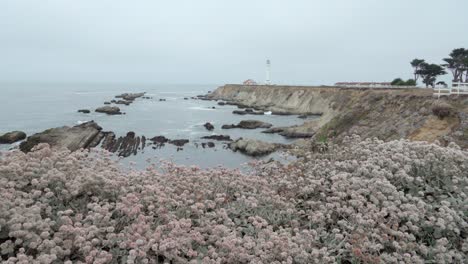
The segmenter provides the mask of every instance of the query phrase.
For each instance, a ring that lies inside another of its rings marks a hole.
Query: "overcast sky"
[[[265,76],[265,60],[272,60],[272,82],[280,84],[331,84],[338,81],[388,81],[396,77],[410,78],[412,70],[408,63],[416,56],[438,64],[453,48],[468,47],[468,0],[282,0],[184,0],[158,1],[152,0],[0,0],[0,81],[103,82],[176,83],[218,84],[241,82],[249,77],[263,83]]]

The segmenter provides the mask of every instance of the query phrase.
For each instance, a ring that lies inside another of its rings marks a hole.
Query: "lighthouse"
[[[266,78],[265,83],[266,85],[270,85],[271,83],[271,63],[269,59],[267,59],[266,64]]]

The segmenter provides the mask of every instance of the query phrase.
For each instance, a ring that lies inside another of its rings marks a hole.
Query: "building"
[[[390,82],[339,82],[335,83],[335,86],[346,87],[356,87],[373,88],[386,87],[390,87],[392,86]]]
[[[271,83],[271,61],[268,59],[266,62],[266,78],[265,83],[266,85],[270,85]]]
[[[243,85],[257,85],[257,82],[253,81],[255,80],[249,79],[247,81],[246,79],[243,83]]]

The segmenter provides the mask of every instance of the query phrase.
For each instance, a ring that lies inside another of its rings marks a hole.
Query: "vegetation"
[[[324,153],[312,153],[288,166],[277,163],[255,164],[249,173],[219,168],[205,171],[194,167],[179,167],[169,163],[153,164],[145,170],[123,170],[104,153],[80,151],[72,153],[52,150],[46,145],[38,145],[35,151],[25,154],[17,150],[0,155],[0,191],[2,195],[0,206],[0,252],[3,263],[247,263],[464,263],[468,260],[467,215],[468,179],[466,175],[467,153],[452,143],[447,148],[432,144],[402,140],[387,142],[371,139],[363,141],[358,137],[348,137],[340,148],[334,145],[323,148]]]
[[[446,74],[446,72],[442,66],[435,64],[429,64],[425,62],[423,62],[423,63],[419,65],[419,69],[416,72],[417,75],[421,77],[423,83],[428,87],[430,86],[435,87],[435,83],[437,79],[438,76]]]
[[[450,54],[448,58],[444,58],[443,60],[447,63],[443,65],[444,66],[452,72],[453,76],[453,82],[468,82],[468,49],[460,48],[457,49],[454,49]]]
[[[416,82],[414,79],[409,79],[406,81],[400,78],[395,78],[391,83],[392,86],[416,86],[417,83]]]
[[[441,119],[442,119],[451,115],[454,113],[454,108],[450,105],[444,102],[438,102],[440,103],[436,103],[432,108],[432,113]]]
[[[443,67],[447,69],[452,73],[453,77],[453,82],[468,82],[468,49],[461,48],[457,48],[450,53],[448,58],[444,58],[445,64],[440,65],[427,63],[424,59],[416,59],[412,60],[410,64],[413,68],[414,79],[416,83],[420,77],[423,83],[428,87],[430,86],[434,87],[438,76],[443,75],[447,73]],[[437,84],[446,86],[445,82],[438,82]],[[395,79],[394,82],[400,81],[402,79]]]

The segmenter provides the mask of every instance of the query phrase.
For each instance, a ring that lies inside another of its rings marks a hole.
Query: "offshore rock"
[[[270,143],[261,141],[260,140],[250,139],[243,139],[241,138],[229,144],[229,148],[233,150],[234,151],[238,151],[238,150],[247,155],[252,156],[261,156],[269,154],[275,151],[282,146],[281,145],[281,144]]]
[[[210,139],[220,141],[232,141],[232,140],[229,135],[211,135],[209,136],[205,136],[201,138],[204,139]]]
[[[121,115],[122,113],[121,111],[120,113],[120,108],[115,106],[104,106],[96,109],[95,112],[104,113],[108,114],[109,115]]]
[[[256,120],[243,120],[236,125],[233,124],[229,125],[224,125],[223,124],[222,129],[230,129],[235,128],[248,129],[267,128],[271,128],[272,126],[272,124]]]
[[[63,126],[65,127],[52,128],[28,137],[26,141],[21,143],[20,150],[24,152],[29,152],[35,146],[41,143],[46,143],[53,147],[57,148],[66,147],[71,151],[75,151],[82,148],[90,148],[95,146],[100,143],[95,141],[100,141],[101,133],[102,128],[93,121],[90,121],[73,127]]]
[[[1,136],[0,137],[0,144],[11,144],[22,140],[26,138],[26,133],[25,133],[21,131],[11,131],[13,132],[9,132]]]

